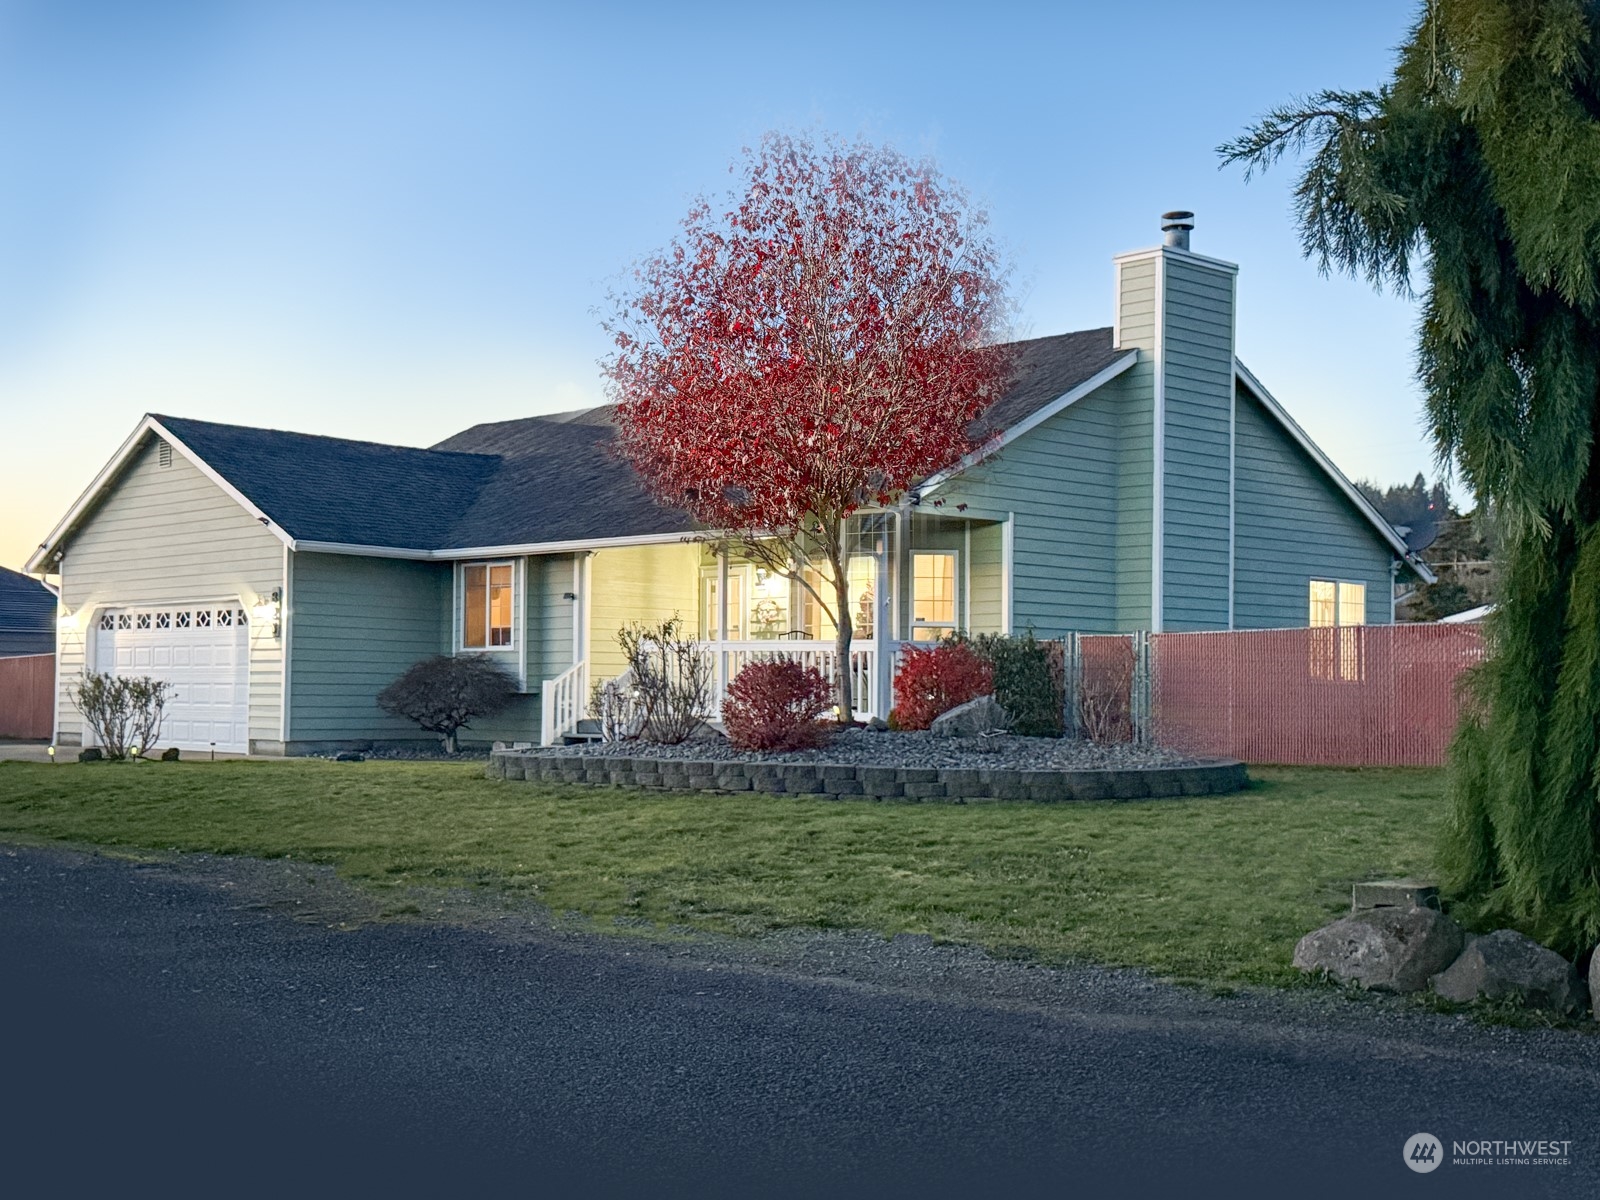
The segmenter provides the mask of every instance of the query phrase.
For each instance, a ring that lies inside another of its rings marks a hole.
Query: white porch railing
[[[543,681],[541,699],[541,745],[553,745],[566,735],[576,731],[579,722],[585,715],[589,697],[589,666],[587,661],[582,661],[557,677]]]
[[[817,640],[780,639],[767,641],[709,641],[704,644],[713,655],[712,708],[714,719],[719,719],[727,685],[749,662],[788,659],[816,669],[827,679],[833,680],[837,653],[834,643]],[[850,653],[851,676],[854,717],[863,720],[873,716],[886,716],[889,705],[886,697],[878,695],[878,650],[875,642],[853,644]]]

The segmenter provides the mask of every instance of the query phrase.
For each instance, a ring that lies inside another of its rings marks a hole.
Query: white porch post
[[[716,688],[714,694],[720,699],[727,695],[729,657],[728,644],[730,636],[729,629],[729,564],[726,549],[722,548],[718,551],[717,630],[717,641],[722,645],[715,657]]]
[[[874,645],[872,689],[869,711],[871,716],[886,717],[890,704],[889,700],[892,675],[890,663],[891,641],[890,622],[897,608],[891,595],[890,552],[890,527],[886,522],[880,534],[877,555],[877,612],[874,624]],[[904,542],[904,510],[896,513],[895,528]]]

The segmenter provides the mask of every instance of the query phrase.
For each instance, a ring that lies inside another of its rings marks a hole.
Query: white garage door
[[[159,747],[244,753],[248,751],[248,630],[246,613],[236,605],[202,605],[120,608],[103,612],[99,620],[96,669],[121,677],[147,676],[167,681],[170,685]]]

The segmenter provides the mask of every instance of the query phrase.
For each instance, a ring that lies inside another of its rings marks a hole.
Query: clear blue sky
[[[984,202],[1013,259],[1025,337],[1110,323],[1111,255],[1158,241],[1157,214],[1178,206],[1198,212],[1194,249],[1240,263],[1240,355],[1349,474],[1396,482],[1431,467],[1410,360],[1414,305],[1347,280],[1323,280],[1299,254],[1284,169],[1246,185],[1237,169],[1219,172],[1213,148],[1266,107],[1300,91],[1372,85],[1386,75],[1414,6],[1353,0],[1336,7],[1277,3],[836,4],[777,5],[254,2],[0,3],[0,565],[19,565],[146,411],[425,445],[473,423],[600,402],[596,361],[607,349],[593,310],[632,259],[666,242],[694,194],[727,187],[729,162],[767,128],[826,129],[932,154]]]

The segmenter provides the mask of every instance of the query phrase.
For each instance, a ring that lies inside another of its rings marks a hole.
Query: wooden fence
[[[53,732],[53,708],[55,677],[55,655],[29,655],[14,657],[0,657],[0,738],[28,740],[51,738]]]

